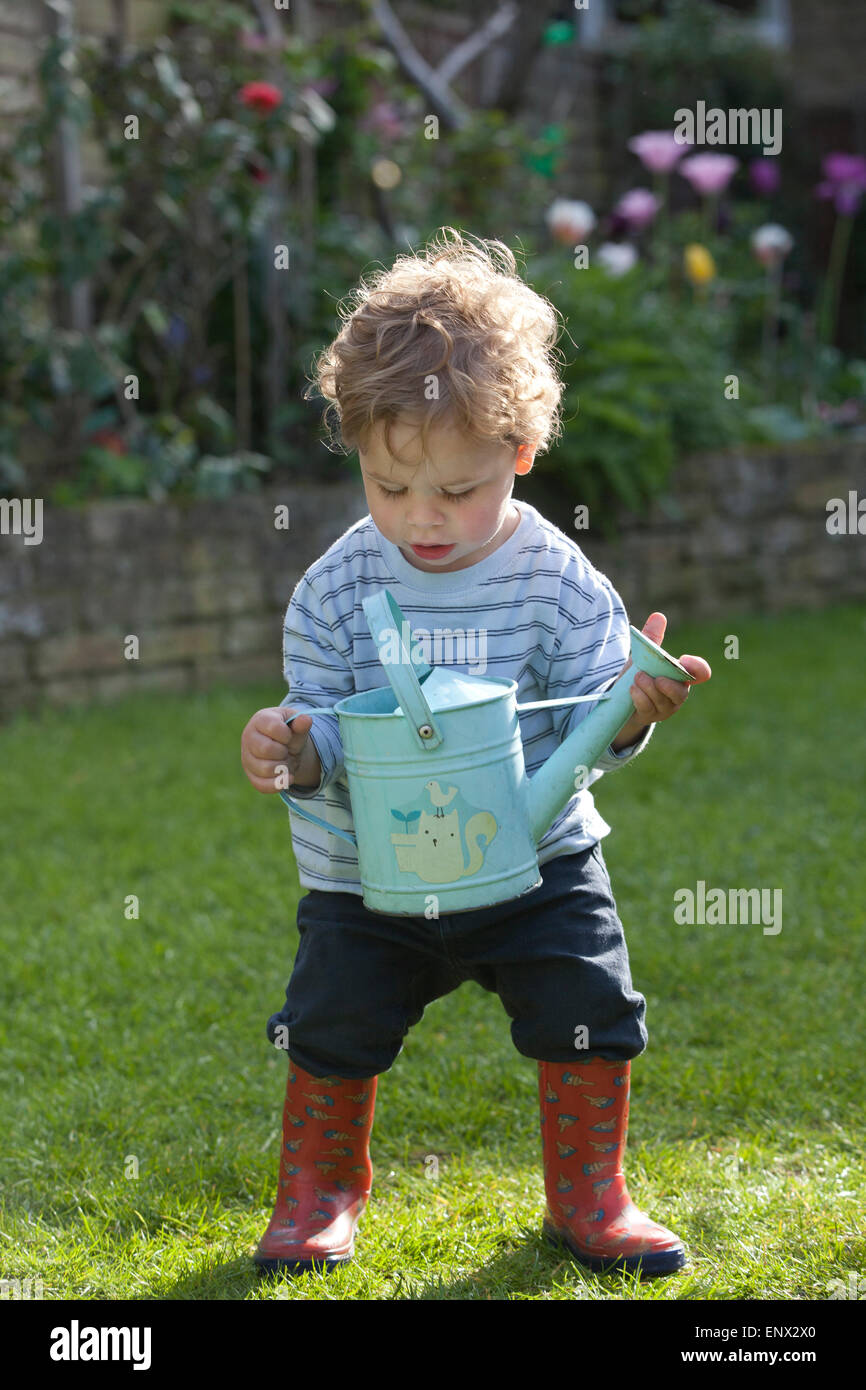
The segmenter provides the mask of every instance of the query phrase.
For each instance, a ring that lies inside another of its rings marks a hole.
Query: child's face
[[[407,462],[400,463],[385,450],[382,425],[371,431],[366,448],[358,451],[370,515],[382,535],[397,546],[410,564],[427,572],[454,572],[478,563],[505,542],[519,523],[519,513],[510,501],[518,449],[499,443],[482,443],[443,423],[431,428],[428,437],[428,463],[423,462],[416,427],[400,420],[391,427],[392,445]],[[441,557],[416,551],[417,546],[450,546]]]

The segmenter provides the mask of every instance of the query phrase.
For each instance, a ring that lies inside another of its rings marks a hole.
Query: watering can
[[[390,592],[385,588],[363,601],[363,609],[389,681],[386,686],[349,696],[326,708],[294,712],[287,723],[302,713],[337,713],[355,833],[332,826],[281,791],[280,796],[293,811],[351,843],[357,849],[364,905],[372,911],[400,916],[433,916],[482,908],[521,896],[542,884],[535,847],[575,791],[575,772],[582,767],[588,771],[635,711],[629,692],[637,670],[686,682],[695,679],[682,665],[630,624],[632,663],[608,689],[585,695],[517,704],[515,680],[473,676],[427,663],[410,639],[410,627]],[[526,774],[518,713],[584,701],[599,703],[531,778]]]

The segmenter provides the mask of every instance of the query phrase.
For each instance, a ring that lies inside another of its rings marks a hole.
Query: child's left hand
[[[618,734],[611,747],[618,752],[636,741],[649,724],[670,718],[688,698],[690,684],[667,677],[654,678],[639,670],[629,691],[635,707],[635,713]],[[693,675],[695,684],[709,681],[712,673],[709,664],[700,657],[686,654],[677,659]],[[643,634],[658,645],[662,645],[668,621],[663,613],[654,612],[648,618],[642,630]],[[632,664],[630,658],[618,674],[619,676]]]

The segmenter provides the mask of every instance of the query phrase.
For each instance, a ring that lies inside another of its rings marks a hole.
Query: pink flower
[[[282,102],[282,96],[278,88],[267,82],[252,82],[244,85],[240,91],[240,99],[247,107],[267,113],[276,108]]]
[[[333,77],[323,77],[307,85],[324,98],[330,95],[339,85],[337,79]]]
[[[866,190],[866,157],[837,152],[823,157],[822,167],[825,178],[823,182],[816,186],[815,192],[819,198],[833,198],[837,213],[842,216],[852,216],[856,213],[862,193]]]
[[[392,102],[382,101],[376,103],[370,108],[361,124],[363,129],[373,131],[387,140],[392,140],[399,137],[403,133],[404,127],[398,108]]]
[[[696,192],[702,196],[708,196],[723,192],[741,161],[729,155],[713,153],[693,154],[685,159],[679,167],[679,172],[689,181]]]
[[[648,170],[655,173],[666,173],[673,169],[688,147],[685,143],[680,143],[671,131],[646,131],[628,140],[628,147],[641,161]]]
[[[260,51],[269,47],[269,41],[266,35],[258,33],[252,30],[242,29],[240,33],[240,40],[242,48],[251,51]]]
[[[775,159],[762,158],[752,161],[749,166],[749,175],[754,191],[761,196],[771,196],[777,192],[780,184],[780,177],[778,163]]]
[[[643,188],[635,188],[625,193],[614,208],[614,214],[621,218],[633,230],[640,231],[652,221],[660,206],[659,201],[652,192]]]
[[[819,401],[817,407],[817,412],[820,418],[826,422],[844,424],[855,423],[858,419],[860,412],[860,402],[855,398],[849,398],[838,406],[832,406],[829,402]]]

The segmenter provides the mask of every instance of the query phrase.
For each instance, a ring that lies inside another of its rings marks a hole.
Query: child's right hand
[[[292,709],[282,706],[260,709],[250,720],[243,732],[241,740],[241,760],[244,771],[255,790],[264,793],[274,793],[281,789],[275,785],[275,779],[282,769],[288,768],[290,784],[296,784],[301,787],[316,787],[321,779],[321,768],[315,748],[309,737],[312,720],[309,714],[300,715],[288,726],[285,721],[286,716],[292,713]]]

